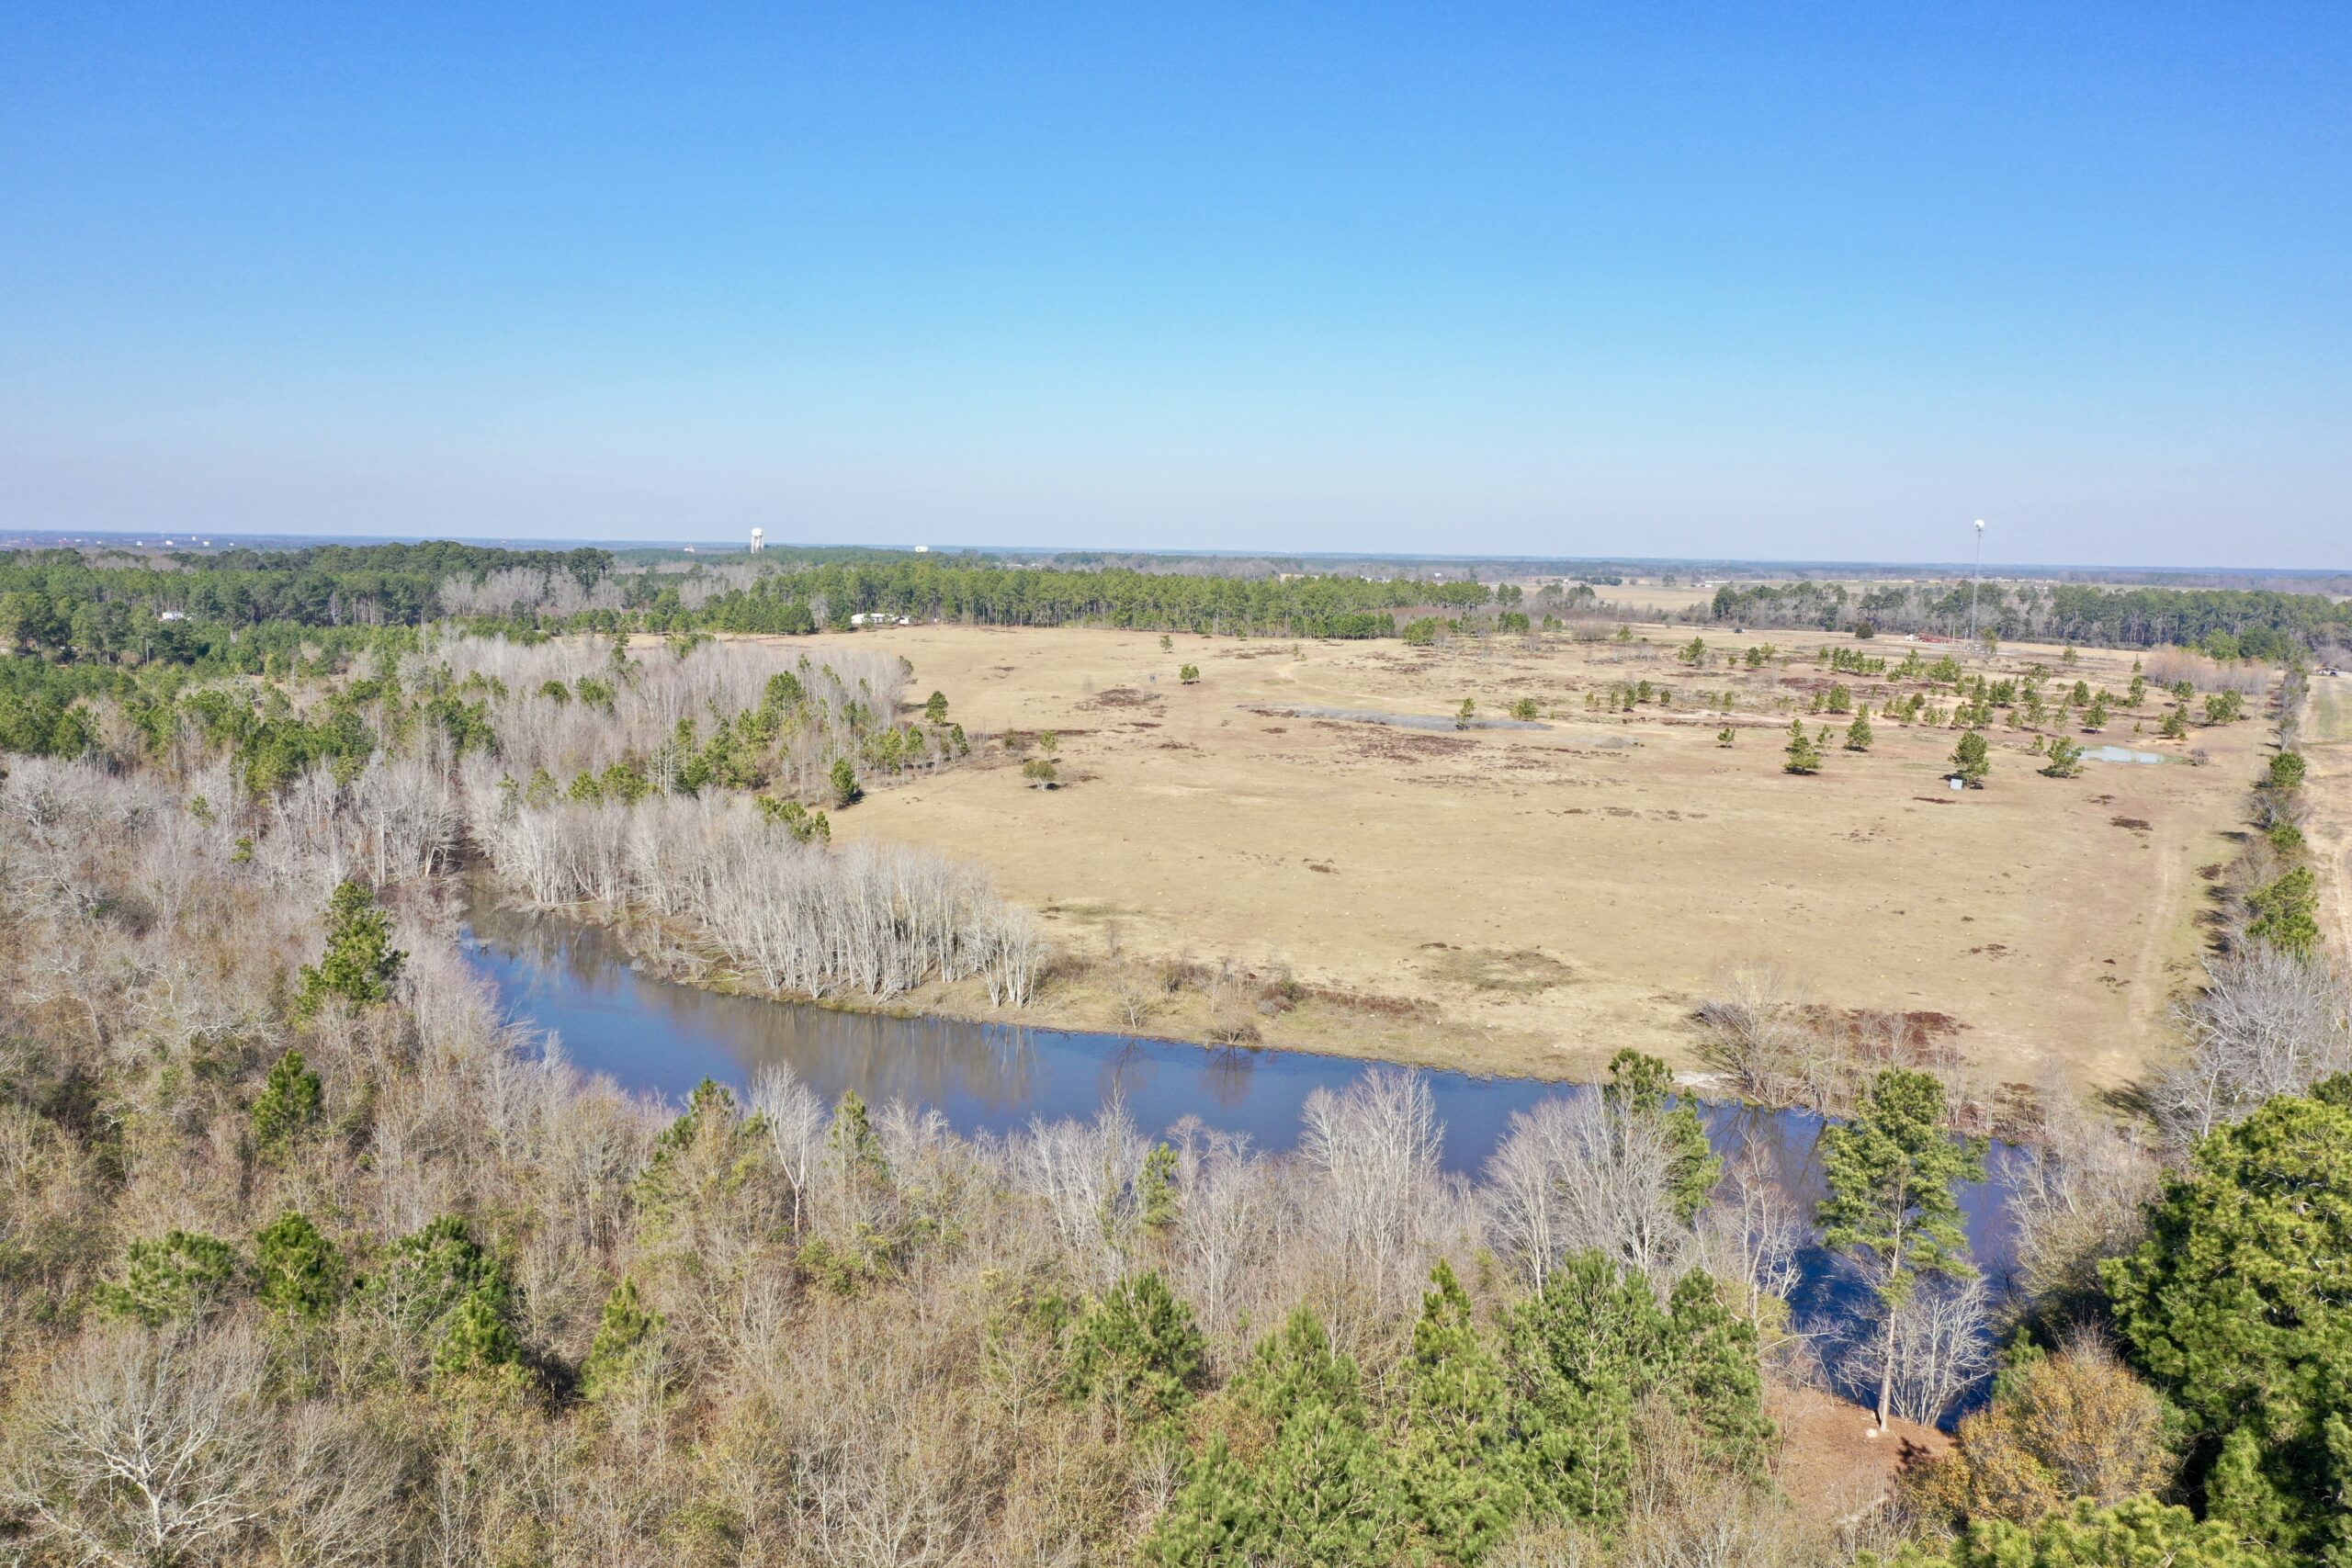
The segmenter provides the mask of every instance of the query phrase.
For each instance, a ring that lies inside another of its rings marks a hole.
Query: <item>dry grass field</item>
[[[2178,756],[2201,747],[2211,766],[2091,763],[2072,782],[2041,777],[2026,735],[1996,728],[1990,788],[1955,794],[1941,777],[1956,732],[1878,720],[1874,750],[1845,752],[1839,717],[1820,775],[1793,777],[1781,768],[1789,717],[1833,678],[1817,665],[1689,671],[1674,655],[1687,630],[1650,626],[1634,643],[1505,640],[1416,649],[1392,642],[1295,644],[1119,632],[926,626],[861,634],[911,661],[915,697],[940,688],[974,733],[1057,731],[1064,788],[1025,788],[1018,756],[989,746],[972,766],[872,794],[837,817],[837,834],[923,842],[987,863],[1008,893],[1043,913],[1059,951],[1294,976],[1312,1003],[1253,1021],[1262,1041],[1490,1071],[1587,1076],[1625,1044],[1693,1062],[1692,1009],[1732,965],[1770,964],[1826,1006],[1948,1014],[1962,1052],[2002,1082],[2125,1083],[2168,1034],[2167,1010],[2198,976],[2206,869],[2228,860],[2265,739],[2258,719],[2156,741],[2157,705],[2116,716],[2100,739]],[[1058,987],[1036,1021],[1200,1038],[1212,1025],[1196,1006],[1080,977]],[[1449,716],[1467,696],[1486,717],[1532,697],[1546,716],[1533,729],[1408,729],[1296,713],[1306,705]],[[1674,689],[1674,706],[1619,716],[1588,709],[1587,694],[1645,679]],[[1820,647],[1821,633],[1707,634],[1712,651]],[[2132,656],[2087,650],[2066,674],[2121,692]],[[1725,749],[1698,692],[1736,691],[1737,741]],[[2058,649],[2003,649],[1998,671],[2061,663]],[[1914,644],[1884,637],[1857,647],[1897,663]],[[1840,676],[1866,701],[1874,679]]]
[[[2315,676],[2304,716],[2301,745],[2310,767],[2307,793],[2312,796],[2313,811],[2308,832],[2315,862],[2323,870],[2324,924],[2340,958],[2352,964],[2352,675]]]

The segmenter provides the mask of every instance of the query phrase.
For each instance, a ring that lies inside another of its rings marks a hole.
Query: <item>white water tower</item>
[[[758,554],[763,550],[763,529],[755,526],[750,532],[750,552]]]

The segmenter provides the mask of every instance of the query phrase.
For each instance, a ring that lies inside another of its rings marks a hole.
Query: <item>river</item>
[[[641,974],[630,966],[622,942],[605,927],[562,915],[509,909],[479,896],[469,909],[463,947],[513,1018],[558,1041],[566,1060],[630,1089],[678,1100],[707,1077],[744,1090],[762,1065],[784,1063],[829,1103],[852,1089],[875,1104],[895,1100],[939,1111],[959,1133],[1007,1133],[1037,1119],[1091,1119],[1115,1095],[1145,1133],[1159,1134],[1188,1116],[1274,1151],[1295,1144],[1306,1098],[1317,1088],[1340,1090],[1377,1062],[1346,1056],[1268,1048],[1223,1047],[932,1017],[901,1018],[719,993]],[[1591,1094],[1589,1085],[1431,1071],[1426,1074],[1443,1129],[1442,1160],[1449,1171],[1474,1175],[1506,1131],[1511,1115],[1550,1096]],[[1824,1122],[1813,1112],[1702,1103],[1710,1137],[1726,1156],[1759,1144],[1789,1193],[1809,1204],[1823,1190],[1815,1146]],[[1996,1145],[1989,1181],[1962,1189],[1973,1256],[1998,1281],[2013,1265],[2014,1243],[2003,1176],[2018,1155]],[[1829,1306],[1822,1292],[1840,1293],[1827,1258],[1815,1256],[1806,1270],[1815,1309]]]

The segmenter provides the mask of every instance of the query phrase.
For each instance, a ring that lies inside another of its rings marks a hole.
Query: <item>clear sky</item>
[[[719,539],[759,523],[779,540],[1952,560],[1980,515],[1997,560],[2352,567],[2352,5],[2232,4],[1238,5],[291,5],[17,3],[0,8],[0,526]]]

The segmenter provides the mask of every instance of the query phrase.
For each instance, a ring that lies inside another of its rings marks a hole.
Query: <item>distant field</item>
[[[2311,742],[2324,744],[2352,741],[2352,676],[2315,678],[2306,719],[2306,733]]]
[[[2314,807],[2305,828],[2315,863],[2322,868],[2323,908],[2340,959],[2352,963],[2352,676],[2315,677],[2304,716],[2302,746],[2311,765],[2306,791]]]
[[[1351,1014],[1305,1010],[1261,1020],[1264,1040],[1492,1070],[1587,1073],[1627,1043],[1689,1058],[1690,1010],[1730,964],[1776,964],[1826,1004],[1950,1014],[1969,1054],[2009,1081],[2122,1082],[2165,1036],[2168,1005],[2198,976],[2199,869],[2226,861],[2264,738],[2256,721],[2193,734],[2213,766],[2094,764],[2072,783],[2038,777],[2024,737],[1996,728],[1992,788],[1954,795],[1939,777],[1955,734],[1882,722],[1869,755],[1831,749],[1826,772],[1808,780],[1781,772],[1788,711],[1829,677],[1811,664],[1759,673],[1685,670],[1671,650],[1688,633],[1653,627],[1645,642],[1408,649],[1398,644],[1249,641],[1104,631],[912,626],[866,634],[912,661],[914,694],[943,689],[956,718],[979,730],[1058,730],[1064,789],[1025,789],[1012,758],[888,789],[839,816],[838,833],[929,842],[988,863],[1007,892],[1043,912],[1063,950],[1221,961],[1397,1006]],[[1302,706],[1447,716],[1467,696],[1487,716],[1532,697],[1549,728],[1522,730],[1402,729],[1284,713]],[[1676,690],[1675,707],[1623,716],[1589,712],[1587,693],[1647,679]],[[1116,1027],[1115,998],[1065,993],[1057,1021]],[[2111,722],[2105,739],[2161,750],[2154,705]],[[1724,749],[1697,693],[1736,690],[1737,743]],[[2087,652],[2075,673],[2120,692],[2132,656]],[[1711,648],[1818,646],[1820,634],[1707,635]],[[2010,647],[1999,670],[2059,661],[2057,649]],[[1856,647],[1897,661],[1911,644],[1883,637]],[[1203,668],[1198,685],[1177,682],[1185,661]]]

